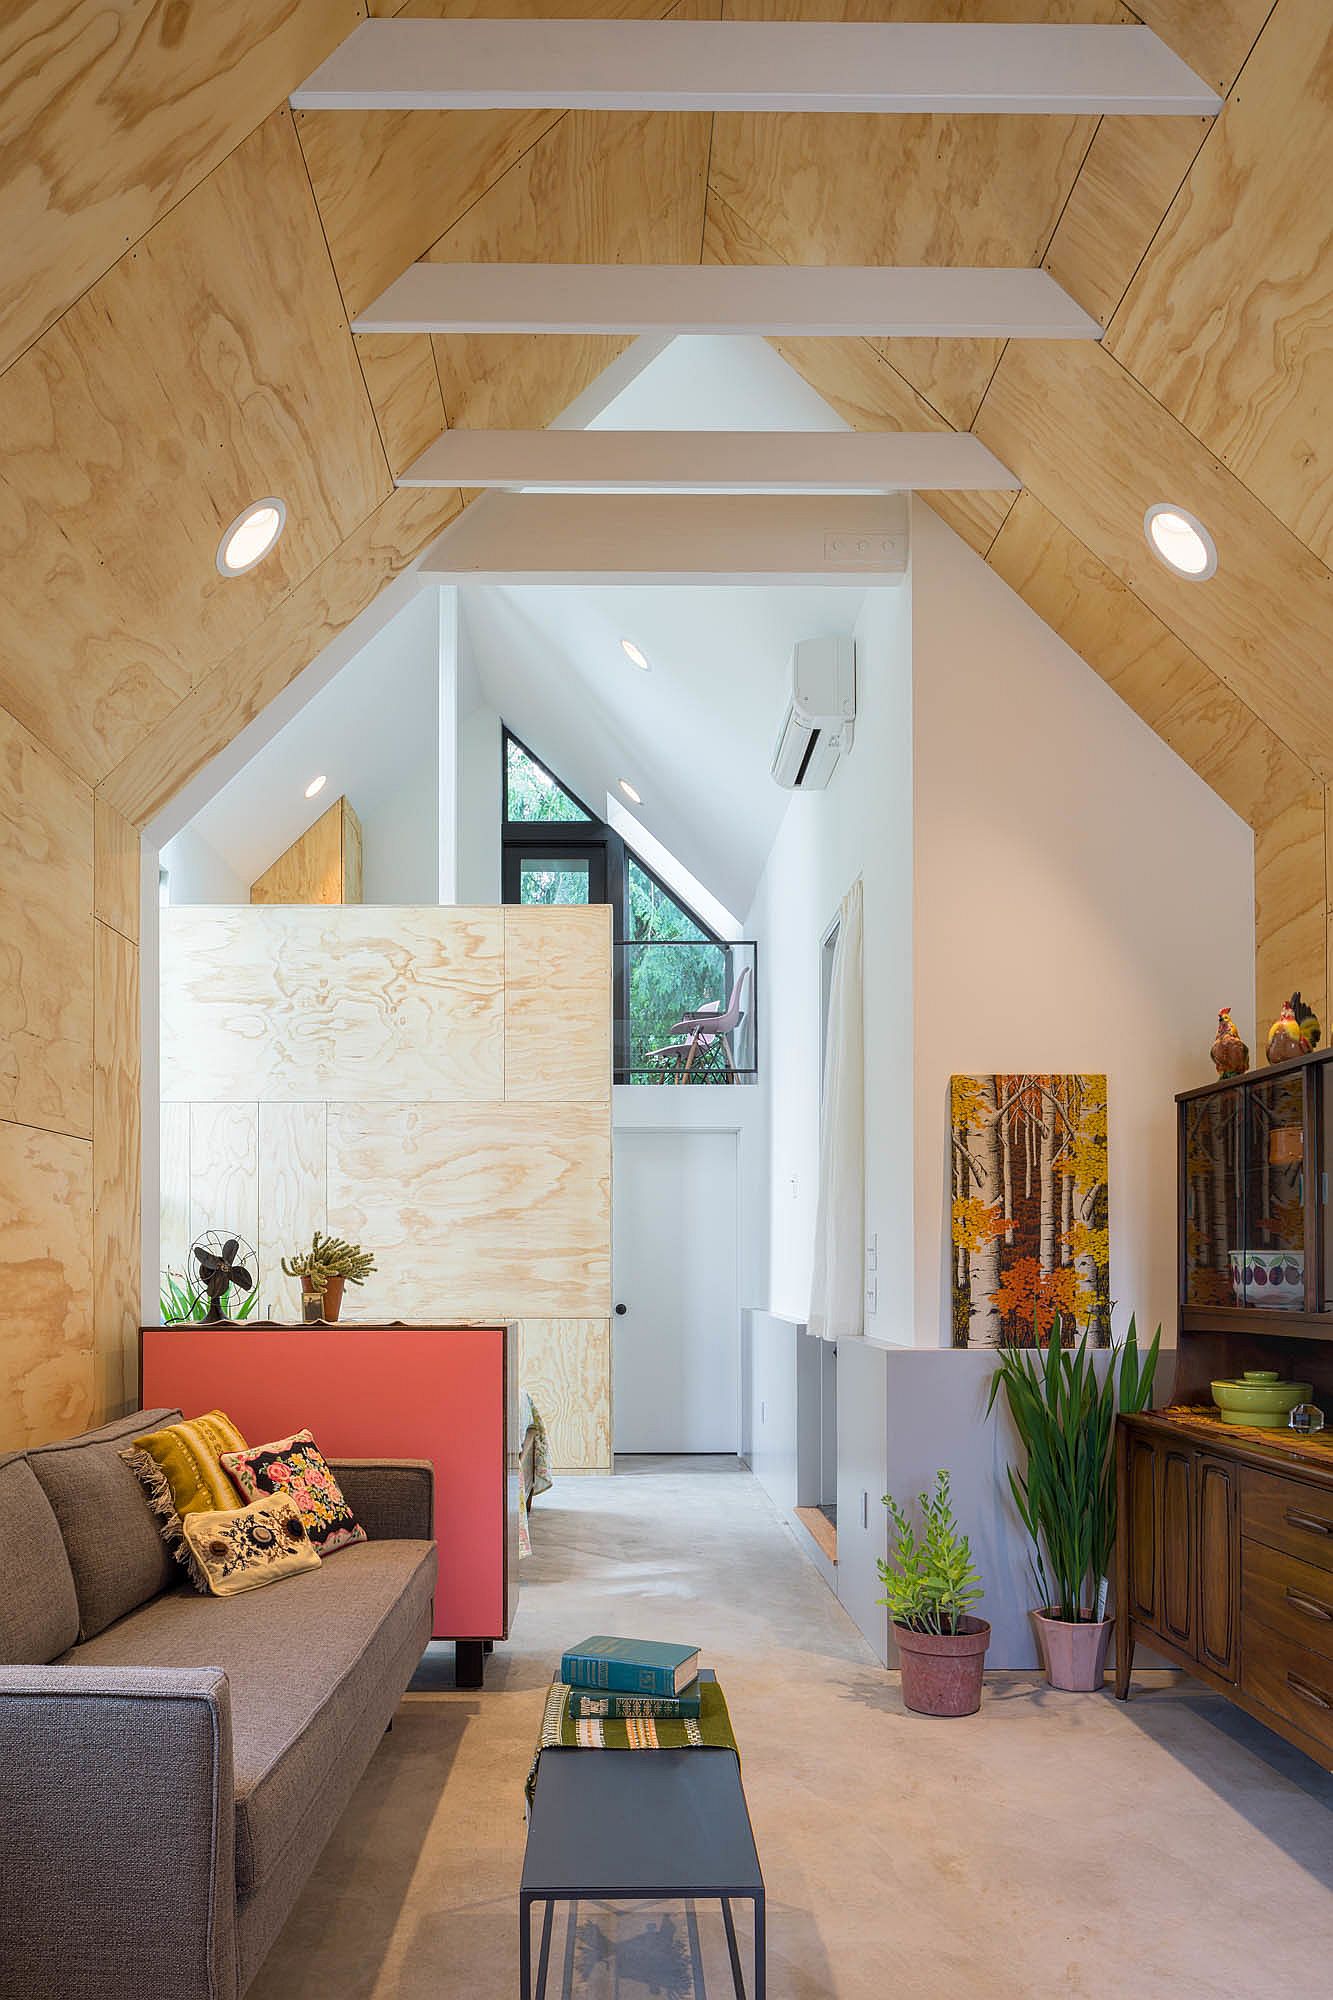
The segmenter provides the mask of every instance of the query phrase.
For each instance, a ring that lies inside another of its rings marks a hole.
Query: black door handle
[[[620,1302],[615,1305],[614,1309],[616,1316],[624,1316],[628,1309],[626,1303]]]

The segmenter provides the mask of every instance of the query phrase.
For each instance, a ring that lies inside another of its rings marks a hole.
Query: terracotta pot
[[[326,1321],[336,1322],[339,1317],[346,1281],[345,1276],[340,1274],[331,1278],[325,1288],[323,1295],[323,1316]]]
[[[1039,1643],[1050,1684],[1055,1688],[1068,1691],[1089,1692],[1100,1690],[1104,1683],[1105,1660],[1115,1618],[1110,1617],[1097,1621],[1066,1621],[1048,1611],[1034,1613]]]
[[[957,1717],[975,1713],[980,1707],[984,1658],[992,1631],[988,1622],[974,1617],[963,1617],[958,1633],[937,1635],[917,1632],[895,1623],[893,1629],[899,1651],[904,1704],[911,1710],[927,1715]]]

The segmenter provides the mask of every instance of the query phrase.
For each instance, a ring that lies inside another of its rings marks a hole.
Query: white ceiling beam
[[[420,559],[419,575],[439,580],[552,584],[621,583],[834,583],[853,578],[864,584],[897,584],[907,568],[908,506],[904,496],[817,498],[805,496],[555,495],[494,492],[470,505]]]
[[[869,494],[918,489],[942,491],[1016,490],[1021,483],[976,437],[966,432],[905,433],[869,431],[773,432],[565,430],[501,431],[454,429],[441,435],[396,481],[399,486],[518,490],[611,490],[672,493],[787,492]]]
[[[361,23],[290,97],[293,107],[308,110],[561,108],[565,109],[984,114],[1215,115],[1223,100],[1149,29],[1135,26],[599,20],[378,19]]]
[[[352,325],[355,333],[441,333],[770,334],[876,337],[1098,339],[1103,329],[1045,271],[1039,269],[851,266],[450,263],[421,261],[409,267]]]

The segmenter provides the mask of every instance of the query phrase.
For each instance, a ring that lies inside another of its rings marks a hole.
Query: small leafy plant
[[[886,1593],[879,1601],[887,1605],[894,1623],[920,1633],[955,1635],[968,1611],[983,1595],[979,1574],[973,1562],[968,1539],[959,1533],[951,1504],[948,1472],[938,1471],[934,1495],[920,1494],[921,1534],[890,1494],[882,1497],[895,1530],[887,1561],[881,1558],[877,1568]]]
[[[1031,1543],[1030,1566],[1042,1610],[1065,1622],[1096,1621],[1104,1615],[1104,1591],[1116,1535],[1116,1499],[1112,1439],[1116,1414],[1139,1412],[1150,1403],[1160,1346],[1161,1326],[1141,1359],[1133,1316],[1123,1345],[1111,1348],[1109,1364],[1099,1385],[1086,1334],[1076,1349],[1063,1348],[1060,1319],[1054,1323],[1046,1349],[1002,1347],[988,1400],[989,1415],[1002,1388],[1025,1454],[1024,1469],[1008,1468],[1009,1485]]]
[[[209,1309],[209,1296],[187,1277],[168,1269],[163,1275],[160,1291],[160,1317],[163,1324],[207,1320]],[[244,1293],[237,1287],[231,1287],[227,1296],[225,1316],[232,1321],[245,1321],[253,1315],[258,1299],[257,1286]]]
[[[340,1276],[350,1283],[360,1285],[376,1267],[373,1254],[343,1240],[325,1236],[315,1230],[310,1248],[282,1260],[282,1269],[288,1276],[300,1279],[307,1290],[323,1292],[331,1280]]]

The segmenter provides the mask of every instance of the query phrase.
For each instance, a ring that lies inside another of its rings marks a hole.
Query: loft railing
[[[615,946],[615,1081],[656,1086],[753,1084],[757,1077],[757,945],[752,941],[721,943],[711,940],[626,941]]]

